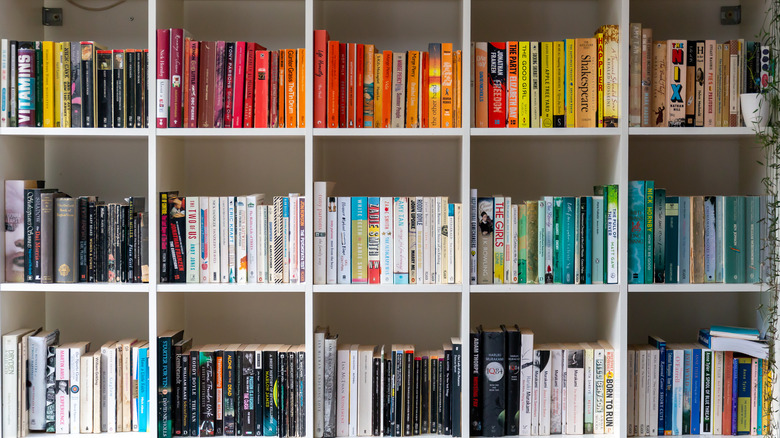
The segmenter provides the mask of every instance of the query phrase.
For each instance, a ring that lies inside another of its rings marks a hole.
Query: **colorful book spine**
[[[367,206],[368,210],[368,243],[367,247],[368,255],[368,282],[371,284],[379,284],[381,271],[380,264],[380,197],[369,197]]]
[[[429,86],[427,95],[428,103],[428,123],[430,128],[438,128],[442,127],[442,103],[441,99],[442,85],[442,44],[438,43],[430,43],[428,51],[429,55]],[[388,104],[385,101],[385,106]]]
[[[531,103],[530,62],[530,43],[527,41],[520,41],[518,45],[518,122],[517,127],[524,128],[531,128],[531,123],[530,119],[531,115],[531,111],[530,107]]]
[[[393,255],[394,263],[393,276],[395,284],[409,284],[408,241],[408,225],[409,217],[408,200],[404,197],[395,197],[393,204],[393,226],[394,248]]]
[[[489,127],[494,128],[501,128],[506,127],[506,104],[505,100],[506,96],[506,43],[502,42],[490,42],[488,45],[488,84],[489,102],[488,115]]]
[[[156,110],[157,128],[168,128],[168,123],[170,71],[169,67],[170,55],[170,29],[158,29],[157,32],[157,87]]]
[[[686,65],[686,49],[687,41],[683,40],[667,40],[667,68],[666,77],[668,81],[666,92],[666,100],[668,120],[668,126],[672,127],[685,126],[685,111],[686,79],[685,71]]]

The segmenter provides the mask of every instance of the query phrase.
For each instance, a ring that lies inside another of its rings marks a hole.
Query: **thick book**
[[[77,281],[78,267],[77,247],[78,239],[78,235],[76,199],[68,197],[59,197],[54,200],[55,218],[54,229],[56,237],[54,260],[55,274],[54,281],[58,283],[73,283]]]
[[[156,84],[157,88],[156,95],[156,124],[157,128],[168,128],[168,120],[170,84],[170,69],[169,65],[170,59],[170,29],[157,29],[156,42],[156,57],[157,63]]]
[[[506,43],[502,42],[489,42],[487,46],[488,66],[488,93],[489,97],[488,114],[488,127],[494,128],[501,127],[506,127],[506,104],[505,100],[507,83],[506,66]]]
[[[501,420],[506,417],[506,387],[507,383],[506,336],[504,330],[500,329],[489,329],[482,331],[481,348],[482,346],[483,380],[482,392],[483,406],[482,418],[483,424],[482,436],[505,436],[505,421]]]
[[[157,352],[159,352],[157,373],[158,377],[158,438],[169,438],[173,436],[173,394],[174,366],[173,345],[177,342],[181,341],[183,337],[183,330],[172,330],[162,333],[158,338]]]
[[[578,97],[575,104],[576,122],[576,127],[596,127],[597,107],[597,95],[596,56],[596,49],[595,38],[577,38],[575,41],[576,46],[575,51],[576,55],[575,66],[575,76],[580,78],[578,86]]]
[[[96,81],[96,127],[103,128],[109,128],[113,127],[113,96],[114,92],[113,85],[113,52],[109,50],[97,50],[96,55],[96,68],[97,72]]]

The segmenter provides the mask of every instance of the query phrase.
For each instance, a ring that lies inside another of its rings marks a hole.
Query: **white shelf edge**
[[[0,128],[0,136],[50,137],[118,137],[145,138],[149,136],[150,132],[149,128],[53,128],[31,127],[19,127],[9,128]]]
[[[737,292],[745,292],[749,293],[758,292],[762,290],[763,285],[750,283],[741,284],[721,283],[706,283],[702,284],[628,284],[628,293],[670,293],[679,292],[702,293],[709,293],[716,292],[720,293]]]
[[[539,137],[619,137],[621,133],[620,128],[492,128],[470,128],[470,135],[473,137]]]
[[[560,293],[620,293],[620,286],[616,284],[595,284],[585,285],[563,284],[486,284],[479,285],[470,285],[470,293],[476,294],[489,293],[545,293],[549,294]]]
[[[47,283],[28,283],[4,283],[0,284],[0,291],[5,292],[85,292],[93,293],[95,292],[102,293],[149,293],[149,283]]]
[[[189,137],[237,137],[241,138],[284,137],[304,137],[306,133],[306,128],[168,128],[164,129],[155,129],[155,137],[191,138]]]
[[[314,293],[459,293],[463,290],[461,284],[425,284],[421,285],[401,284],[331,284],[327,285],[313,285],[312,289]]]
[[[728,137],[741,136],[748,137],[757,135],[751,128],[745,127],[670,127],[661,128],[640,127],[629,127],[629,136],[721,136]]]
[[[208,293],[212,292],[227,293],[231,292],[240,293],[272,293],[276,292],[283,293],[305,293],[305,284],[297,283],[293,284],[259,283],[252,284],[208,283],[163,283],[156,286],[159,293]]]
[[[102,432],[99,434],[101,438],[138,438],[151,436],[154,431],[149,430],[146,432],[114,432],[110,433]],[[32,432],[25,436],[33,438],[70,437],[94,437],[96,434],[90,433],[57,434],[38,432]]]
[[[370,128],[358,128],[354,129],[342,128],[317,128],[312,131],[315,138],[320,137],[447,137],[460,137],[468,133],[465,128],[378,128],[374,129]]]

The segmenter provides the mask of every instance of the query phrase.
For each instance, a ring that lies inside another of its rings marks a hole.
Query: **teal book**
[[[149,368],[148,347],[144,347],[138,349],[138,367],[137,365],[138,396],[135,400],[136,406],[136,411],[138,415],[138,432],[146,432],[149,420]]]
[[[553,276],[553,283],[562,283],[563,275],[563,265],[561,243],[563,231],[562,230],[562,221],[563,197],[554,197],[553,204]]]
[[[575,197],[574,200],[575,201],[573,213],[575,222],[574,233],[574,246],[573,250],[574,254],[574,284],[579,284],[584,283],[584,265],[582,264],[584,252],[584,240],[580,238],[584,233],[584,223],[581,218],[582,212],[580,197]]]
[[[745,240],[746,252],[745,257],[746,261],[745,266],[746,276],[745,281],[748,283],[756,283],[760,281],[760,272],[761,256],[760,258],[761,246],[760,231],[761,223],[760,200],[758,196],[747,196],[745,199],[745,219],[746,233]]]
[[[729,241],[726,237],[725,220],[725,196],[717,196],[715,206],[715,282],[720,283],[724,283],[724,270],[725,244]]]
[[[643,284],[645,281],[644,269],[645,239],[645,196],[645,181],[630,181],[628,194],[629,198],[629,213],[628,267],[629,284]]]
[[[604,190],[605,198],[605,223],[606,227],[605,252],[605,283],[614,284],[618,284],[619,258],[619,191],[618,184],[606,185]]]
[[[679,198],[676,196],[667,196],[665,203],[665,223],[664,227],[665,241],[665,263],[664,274],[666,283],[677,283],[679,274],[678,245],[679,241]]]
[[[678,235],[678,252],[679,272],[678,283],[690,283],[691,243],[691,197],[687,196],[679,196]]]
[[[762,412],[763,402],[763,369],[763,359],[754,359],[758,361],[757,374],[756,383],[757,381],[757,405],[758,411],[756,414],[757,419],[756,426],[756,434],[760,436],[764,434],[763,431],[763,416]]]
[[[645,271],[644,282],[647,284],[653,284],[654,272],[653,268],[654,260],[654,208],[655,190],[654,181],[650,180],[645,180],[645,211],[644,218],[645,222],[644,255],[644,273]]]
[[[592,212],[593,208],[593,198],[589,196],[586,197],[582,197],[581,201],[584,205],[584,214],[585,228],[584,236],[580,236],[585,242],[585,261],[583,262],[585,266],[585,277],[582,283],[587,284],[593,284],[593,237],[593,216]]]
[[[527,284],[528,242],[530,237],[527,232],[527,221],[528,223],[527,206],[526,202],[518,205],[517,231],[518,237],[518,280],[519,284]],[[534,239],[537,236],[533,236]]]
[[[561,255],[561,283],[566,284],[574,284],[575,271],[575,248],[576,244],[575,233],[576,224],[575,201],[575,197],[561,197],[561,243],[560,247]]]
[[[592,279],[592,284],[600,284],[604,283],[604,236],[605,232],[604,223],[604,200],[602,196],[593,196],[592,225]]]
[[[654,283],[665,283],[665,219],[666,189],[655,189],[654,196],[654,246],[653,250],[654,254]]]
[[[746,270],[745,255],[746,251],[745,238],[745,198],[741,196],[725,196],[724,215],[724,239],[726,240],[724,251],[724,268],[725,272],[724,279],[726,283],[744,283],[746,278],[745,274]]]
[[[689,348],[684,349],[683,368],[683,395],[682,418],[682,434],[691,434],[691,429],[692,392],[693,370],[693,351]]]
[[[716,282],[716,217],[716,196],[706,196],[704,199],[704,253],[704,260],[705,276],[706,282]]]

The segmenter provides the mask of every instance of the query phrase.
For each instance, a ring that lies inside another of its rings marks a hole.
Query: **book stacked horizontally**
[[[3,335],[3,355],[5,363],[3,374],[3,437],[18,437],[27,435],[30,431],[63,434],[133,432],[147,432],[149,417],[149,342],[129,338],[117,341],[108,341],[95,351],[90,351],[90,342],[60,343],[60,330],[46,331],[38,328],[17,330]]]
[[[698,338],[699,343],[715,351],[731,351],[742,354],[761,359],[768,359],[769,349],[768,343],[764,340],[760,339],[758,330],[745,328],[725,326],[713,326],[709,329],[702,329],[699,331]]]

